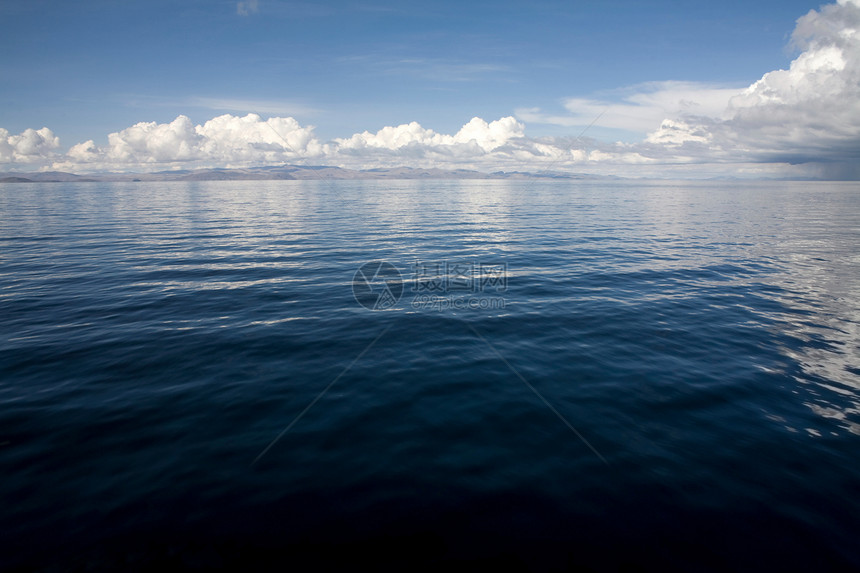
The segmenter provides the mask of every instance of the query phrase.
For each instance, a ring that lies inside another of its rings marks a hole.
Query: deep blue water
[[[62,570],[188,568],[293,568],[309,557],[317,564],[398,570],[620,568],[639,565],[696,570],[860,567],[860,185],[841,183],[399,181],[367,182],[273,182],[0,184],[0,568]],[[390,273],[366,284],[355,272],[372,261],[387,261],[402,278]]]

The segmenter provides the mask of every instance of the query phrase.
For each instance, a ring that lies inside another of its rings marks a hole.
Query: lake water
[[[860,568],[860,184],[808,183],[484,181],[334,181],[0,184],[0,569],[153,569],[168,566],[249,570],[294,566],[310,556],[320,567],[369,565],[391,570],[616,568],[645,563],[665,569]]]

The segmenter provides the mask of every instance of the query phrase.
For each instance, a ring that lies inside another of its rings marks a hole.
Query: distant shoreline
[[[45,172],[12,172],[0,173],[0,183],[63,182],[119,182],[172,181],[302,180],[367,180],[476,179],[520,179],[603,180],[615,180],[626,179],[619,176],[548,172],[508,172],[500,171],[489,173],[462,169],[452,170],[399,167],[357,170],[328,166],[287,166],[223,169],[218,168],[208,169],[164,171],[149,173],[117,173],[113,172],[81,175],[72,173],[55,171]]]

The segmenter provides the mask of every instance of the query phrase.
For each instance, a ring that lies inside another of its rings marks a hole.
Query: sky
[[[0,171],[64,170],[74,172],[137,171],[292,164],[366,168],[403,166],[518,171],[553,171],[651,177],[784,177],[860,179],[860,97],[860,0],[842,0],[828,5],[796,0],[653,2],[620,1],[440,2],[291,2],[274,0],[96,1],[0,1]]]

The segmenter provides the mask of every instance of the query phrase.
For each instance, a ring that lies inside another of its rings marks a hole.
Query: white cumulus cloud
[[[792,40],[802,51],[790,64],[789,69],[772,71],[730,99],[722,118],[688,118],[682,122],[666,121],[646,138],[648,142],[665,144],[670,147],[698,145],[697,152],[701,159],[716,157],[738,161],[784,162],[796,164],[819,164],[822,175],[859,177],[860,151],[860,2],[856,0],[841,0],[813,11],[798,19]]]
[[[654,161],[670,164],[725,164],[724,171],[731,174],[729,165],[782,164],[790,173],[825,177],[860,178],[860,18],[860,0],[840,0],[798,18],[791,42],[800,52],[787,69],[770,71],[746,88],[717,86],[687,82],[653,82],[627,88],[620,102],[589,98],[569,98],[563,103],[569,114],[549,115],[536,108],[517,110],[521,120],[571,126],[587,125],[599,117],[598,126],[648,133],[639,144],[617,144],[617,153],[626,148]],[[787,165],[804,165],[809,168],[801,173]]]
[[[6,130],[0,127],[0,163],[37,164],[55,156],[60,144],[59,140],[50,129],[44,127],[38,130],[27,129],[19,134],[11,134]]]
[[[586,98],[566,99],[567,116],[549,117],[537,109],[518,110],[518,116],[486,121],[476,116],[454,133],[440,133],[414,122],[354,134],[323,143],[315,137],[313,126],[304,126],[291,117],[223,114],[198,125],[182,114],[169,123],[142,122],[108,135],[104,146],[90,140],[72,146],[64,155],[59,150],[59,139],[47,128],[12,134],[0,128],[0,163],[77,171],[144,171],[184,168],[298,164],[333,165],[356,168],[405,166],[517,171],[556,170],[642,176],[680,176],[751,175],[860,178],[860,0],[840,0],[800,17],[791,39],[799,53],[787,69],[770,71],[746,88],[685,82],[655,82],[627,88],[620,103]],[[586,138],[528,137],[523,121],[552,122],[573,126],[589,125],[599,115],[599,126],[642,132],[644,137],[636,143],[602,142]]]
[[[109,144],[104,153],[109,160],[116,163],[162,163],[193,160],[199,157],[198,149],[201,139],[190,119],[185,116],[180,116],[168,124],[158,124],[154,122],[142,122],[116,133],[112,133],[108,136]]]
[[[454,135],[439,134],[431,129],[426,129],[416,122],[400,125],[395,127],[387,126],[375,133],[365,131],[346,139],[336,139],[339,149],[353,149],[376,148],[391,150],[398,150],[406,147],[419,148],[436,148],[446,146],[450,147],[460,145],[475,145],[483,152],[489,152],[502,146],[510,140],[524,135],[524,126],[512,117],[506,117],[489,123],[475,116]]]
[[[238,167],[254,165],[276,164],[300,158],[321,156],[325,147],[313,136],[313,127],[303,127],[293,118],[272,118],[265,120],[253,113],[242,117],[226,114],[212,119],[201,125],[196,125],[187,117],[182,114],[170,123],[142,122],[108,135],[108,145],[100,147],[91,140],[72,146],[63,160],[55,164],[54,168],[71,169],[75,168],[128,170],[133,169],[166,169],[180,167]]]

